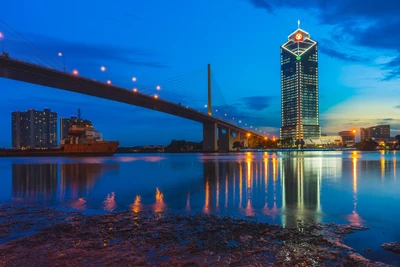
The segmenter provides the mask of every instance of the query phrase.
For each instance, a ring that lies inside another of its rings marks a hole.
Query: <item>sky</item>
[[[214,115],[226,118],[263,131],[270,136],[278,136],[281,123],[280,74],[280,47],[297,27],[297,21],[319,44],[319,110],[322,133],[334,135],[343,130],[349,130],[381,124],[390,124],[392,137],[400,133],[400,103],[399,99],[400,57],[399,35],[400,21],[400,2],[396,0],[336,0],[333,6],[330,1],[320,0],[297,1],[287,0],[201,0],[91,1],[14,0],[3,3],[0,19],[0,29],[4,34],[4,49],[13,57],[53,63],[62,69],[65,63],[66,71],[79,70],[79,75],[102,81],[111,80],[113,84],[130,89],[134,87],[149,94],[157,93],[159,97],[182,103],[203,111],[207,100],[206,66],[211,63],[213,80],[213,103]],[[11,111],[49,108],[61,117],[76,115],[79,107],[84,119],[90,119],[106,140],[118,140],[124,146],[155,144],[167,145],[172,139],[202,141],[202,124],[154,111],[84,95],[0,78],[1,97],[0,122],[4,125],[0,134],[0,147],[11,147]],[[8,25],[25,37],[24,42],[17,42]],[[161,91],[156,91],[157,84],[162,86]],[[101,66],[107,67],[105,72],[100,71]],[[64,57],[57,57],[58,52],[62,52]],[[132,82],[132,77],[137,77],[137,82]]]

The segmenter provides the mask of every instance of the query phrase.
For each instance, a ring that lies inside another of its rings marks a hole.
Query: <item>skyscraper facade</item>
[[[310,34],[300,28],[300,22],[298,29],[288,36],[288,41],[281,46],[281,92],[282,124],[280,131],[280,139],[289,139],[299,140],[311,138],[320,138],[321,134],[321,129],[319,125],[318,88],[318,43],[310,38]]]
[[[16,111],[12,113],[12,148],[48,148],[57,146],[57,113],[53,112],[49,109],[44,109],[44,111],[39,111],[33,109],[23,112]]]

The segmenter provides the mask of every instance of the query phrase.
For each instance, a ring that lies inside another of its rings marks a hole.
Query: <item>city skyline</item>
[[[45,1],[40,1],[36,4],[24,3],[27,7],[20,15],[33,23],[24,23],[12,14],[3,14],[2,19],[44,50],[55,55],[62,50],[67,68],[78,68],[83,75],[105,80],[105,74],[100,71],[100,66],[106,66],[108,78],[117,84],[131,86],[127,78],[134,75],[142,85],[154,86],[166,79],[211,64],[227,102],[237,108],[231,115],[245,118],[249,123],[273,135],[279,136],[280,118],[280,84],[278,47],[287,34],[295,29],[297,20],[320,42],[320,124],[324,133],[332,134],[341,131],[381,124],[391,124],[393,137],[400,132],[397,118],[400,112],[396,97],[398,70],[398,53],[395,38],[388,33],[396,29],[391,22],[378,23],[381,15],[394,16],[395,2],[387,1],[393,5],[383,6],[374,13],[375,6],[367,6],[364,10],[356,7],[340,16],[333,20],[335,10],[324,11],[319,5],[308,3],[301,7],[281,6],[274,0],[270,6],[264,1],[234,1],[229,8],[230,12],[226,13],[224,3],[213,3],[211,13],[207,7],[211,2],[206,1],[194,11],[189,4],[173,5],[157,1],[120,6],[108,3],[91,8],[92,12],[87,14],[87,4],[78,3],[83,9],[75,9],[74,0],[62,8],[58,2],[43,8]],[[107,140],[121,140],[121,145],[160,144],[169,143],[171,139],[201,140],[201,125],[167,115],[108,101],[47,88],[0,79],[0,85],[5,91],[0,120],[4,125],[11,125],[9,114],[12,110],[41,109],[47,106],[64,118],[79,106],[84,110],[86,118],[91,118],[102,132]],[[357,31],[345,24],[352,20],[370,21]],[[364,35],[370,29],[381,36],[382,43],[374,43]],[[0,136],[0,146],[8,146],[11,134],[7,131]],[[18,3],[6,3],[5,9],[15,10]],[[166,129],[161,136],[156,130],[160,128]],[[270,27],[278,20],[280,27]],[[236,21],[237,14],[246,19]],[[76,18],[67,24],[63,23],[72,17]],[[155,2],[159,5],[156,11],[152,6]],[[168,129],[170,124],[176,125],[175,129]],[[339,11],[344,2],[338,1]],[[6,37],[3,43],[7,52]],[[157,126],[150,125],[155,121],[159,122]],[[92,18],[91,23],[86,17]]]

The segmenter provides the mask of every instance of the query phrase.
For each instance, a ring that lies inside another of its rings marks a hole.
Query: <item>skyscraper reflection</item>
[[[265,153],[262,157],[254,157],[248,154],[237,161],[215,161],[203,162],[204,170],[204,212],[210,213],[216,210],[222,212],[237,208],[244,216],[251,216],[264,215],[273,221],[280,215],[284,225],[293,225],[300,219],[307,221],[320,221],[321,209],[320,196],[322,173],[322,157],[305,158],[298,154],[293,157],[278,157],[276,153],[270,154]],[[225,205],[220,205],[223,200]],[[220,196],[226,196],[222,200]]]

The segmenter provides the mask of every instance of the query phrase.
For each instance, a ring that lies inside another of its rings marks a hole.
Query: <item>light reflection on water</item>
[[[123,210],[138,212],[142,210],[186,212],[203,212],[213,214],[254,217],[261,221],[281,224],[285,226],[294,225],[299,219],[308,222],[334,222],[383,227],[399,225],[400,221],[399,206],[399,191],[400,187],[397,183],[397,153],[393,152],[372,153],[328,151],[324,152],[277,152],[230,154],[174,154],[117,156],[108,158],[48,158],[0,159],[0,201],[4,203],[21,203],[68,207],[86,212],[109,212]],[[389,232],[400,240],[400,232],[393,227]]]

